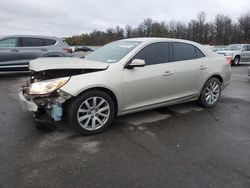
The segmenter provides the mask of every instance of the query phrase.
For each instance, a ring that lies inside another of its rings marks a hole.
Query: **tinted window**
[[[151,44],[142,49],[137,55],[135,55],[133,59],[140,59],[145,60],[146,65],[150,65],[164,63],[169,62],[169,43],[165,43],[165,42],[163,43],[157,43]]]
[[[55,45],[57,41],[52,39],[44,39],[45,46]]]
[[[247,50],[250,51],[250,45],[248,45]]]
[[[173,43],[174,59],[174,61],[178,61],[187,60],[196,59],[196,50],[194,46],[189,44],[183,43]]]
[[[197,48],[195,46],[196,52],[197,59],[198,58],[200,58],[205,57],[203,53]]]
[[[22,46],[25,47],[42,46],[44,46],[43,39],[39,38],[23,38],[22,41]]]
[[[16,47],[17,45],[17,39],[15,38],[8,38],[10,39],[6,39],[0,40],[0,47]]]
[[[247,45],[243,46],[242,50],[245,51],[247,51],[247,46],[245,46]]]

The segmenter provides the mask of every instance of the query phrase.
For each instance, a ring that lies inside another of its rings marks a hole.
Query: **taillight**
[[[232,63],[232,58],[230,57],[225,58],[227,59],[227,63],[231,65]]]
[[[72,49],[70,48],[64,48],[63,50],[67,52],[68,53],[72,53]]]

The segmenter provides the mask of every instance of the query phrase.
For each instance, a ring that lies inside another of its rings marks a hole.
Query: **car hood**
[[[230,53],[234,53],[238,51],[230,50],[220,50],[222,51],[217,51],[217,53],[226,54]]]
[[[108,68],[109,64],[107,63],[98,62],[94,61],[88,61],[80,58],[62,57],[53,57],[51,58],[40,58],[30,61],[29,65],[29,69],[36,72],[47,70],[51,70],[68,69],[87,69],[104,70]]]

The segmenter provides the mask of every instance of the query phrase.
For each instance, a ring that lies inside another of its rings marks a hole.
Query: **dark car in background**
[[[0,71],[19,71],[28,70],[29,62],[34,59],[41,57],[67,57],[71,56],[72,50],[68,44],[62,39],[56,37],[42,36],[14,35],[16,36],[8,36],[0,38]]]
[[[81,51],[86,52],[90,52],[94,50],[90,48],[85,46],[78,46],[75,48],[75,52],[80,52]]]

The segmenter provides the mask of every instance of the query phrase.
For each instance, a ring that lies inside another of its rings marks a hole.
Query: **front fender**
[[[120,71],[114,70],[113,71],[103,70],[104,71],[100,71],[89,73],[78,75],[72,76],[68,82],[62,87],[60,88],[61,90],[66,92],[73,96],[77,97],[78,95],[87,90],[97,88],[103,88],[108,90],[112,92],[115,96],[117,100],[119,108],[123,106],[122,84],[122,74],[118,74],[120,73]]]

